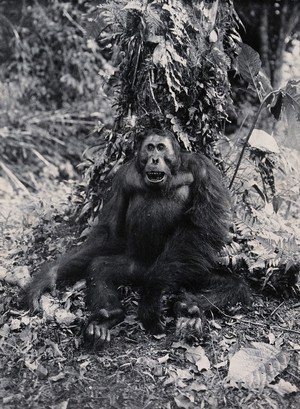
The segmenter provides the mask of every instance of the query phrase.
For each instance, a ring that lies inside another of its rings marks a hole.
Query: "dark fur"
[[[180,153],[178,144],[170,134],[163,137],[171,141],[177,161],[170,159],[169,155],[159,155],[157,160],[170,170],[170,175],[163,187],[153,187],[145,185],[143,172],[146,165],[145,153],[141,154],[141,146],[150,133],[161,135],[161,131],[153,130],[138,141],[138,150],[136,158],[122,166],[115,176],[112,188],[112,196],[102,211],[99,225],[94,229],[86,243],[61,260],[58,266],[35,275],[27,291],[27,298],[30,305],[34,306],[42,293],[48,287],[52,287],[54,280],[87,278],[87,302],[92,314],[92,319],[101,323],[103,319],[103,309],[111,313],[107,327],[111,326],[123,319],[122,307],[118,298],[117,287],[122,284],[135,284],[141,287],[141,298],[139,308],[139,316],[145,328],[155,333],[161,331],[160,310],[160,303],[163,292],[168,291],[175,293],[183,290],[197,295],[192,298],[201,310],[207,310],[215,306],[220,308],[240,301],[248,302],[248,290],[241,278],[231,275],[217,272],[218,252],[228,240],[229,220],[229,206],[228,191],[223,187],[221,174],[205,156],[193,153]],[[150,153],[148,162],[152,164]]]

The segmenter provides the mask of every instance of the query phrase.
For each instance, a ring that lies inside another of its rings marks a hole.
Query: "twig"
[[[299,381],[300,381],[300,378],[294,374],[288,371],[286,371],[287,373],[288,374],[293,377]],[[291,366],[293,366],[295,370],[299,369],[297,368],[293,365]]]
[[[280,310],[281,306],[286,302],[283,301],[280,305],[276,307],[270,315],[271,316],[273,316],[278,310],[279,308]]]
[[[241,319],[237,317],[232,317],[228,316],[226,317],[232,318],[241,322],[255,326],[258,326],[268,328],[268,327],[273,330],[279,331],[288,332],[296,334],[300,336],[300,331],[295,330],[279,326],[274,325],[270,325],[270,326],[266,324],[258,323],[246,320]]]
[[[55,166],[49,162],[46,158],[35,149],[32,149],[32,151],[45,165],[50,167],[53,166]]]
[[[63,11],[63,15],[77,28],[84,34],[85,34],[85,30],[77,23],[67,11],[65,8]]]
[[[0,22],[2,19],[2,24],[4,21],[4,25],[7,24],[13,33],[17,41],[20,42],[20,37],[18,32],[15,27],[8,18],[7,18],[3,15],[0,16]]]
[[[48,140],[56,142],[58,144],[63,145],[61,146],[66,146],[66,143],[53,136],[48,132],[37,125],[32,125],[32,130],[38,133],[38,135],[42,136],[42,137],[47,139]],[[29,132],[28,135],[30,135]]]
[[[160,107],[155,97],[152,87],[151,79],[149,75],[148,81],[149,79],[149,87],[151,95],[160,113],[162,114],[161,108]]]
[[[134,70],[133,78],[132,83],[132,88],[135,85],[137,73],[140,57],[141,51],[141,44],[139,44],[138,49],[136,62]]]
[[[242,319],[242,318],[231,316],[225,313],[220,310],[221,313],[227,318],[233,319],[240,322],[254,326],[264,327],[265,328],[269,328],[273,330],[288,332],[296,334],[300,336],[300,331],[295,330],[279,326],[275,325],[271,325],[260,323]]]
[[[228,315],[215,305],[206,297],[202,294],[202,298],[203,296],[214,308],[215,309],[225,317],[231,319],[233,319],[240,322],[254,326],[256,326],[273,329],[274,330],[288,332],[296,334],[300,336],[300,331],[295,330],[275,325],[271,325],[255,322],[254,322],[237,317]]]
[[[265,106],[278,91],[275,91],[270,93],[264,98],[256,114],[249,131],[245,139],[242,150],[241,151],[233,176],[229,185],[230,190],[232,186],[236,176],[240,167],[241,162],[243,158],[244,154],[246,148],[252,133],[256,125],[259,118],[260,114]]]
[[[15,185],[18,188],[28,195],[31,196],[30,192],[28,190],[24,185],[12,172],[3,162],[0,162],[0,165],[3,170]]]

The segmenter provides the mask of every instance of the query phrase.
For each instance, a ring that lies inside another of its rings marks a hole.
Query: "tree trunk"
[[[267,4],[263,4],[262,6],[261,17],[259,26],[260,40],[260,55],[262,63],[262,65],[266,74],[270,79],[271,75],[271,71],[269,57],[269,8]]]

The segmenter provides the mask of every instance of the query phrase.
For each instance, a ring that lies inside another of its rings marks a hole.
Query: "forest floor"
[[[77,229],[69,228],[75,197],[73,187],[76,182],[57,182],[44,176],[40,181],[40,187],[37,194],[16,193],[5,179],[0,179],[0,266],[0,293],[0,408],[103,409],[117,408],[140,409],[202,408],[215,409],[225,408],[262,409],[298,409],[300,405],[300,328],[299,313],[300,303],[291,299],[286,301],[269,298],[257,293],[253,293],[253,305],[245,312],[237,311],[233,317],[225,315],[208,319],[208,330],[203,339],[188,345],[176,337],[174,319],[169,317],[166,334],[158,337],[147,335],[137,320],[136,311],[137,298],[135,293],[123,290],[127,315],[126,321],[114,329],[111,343],[102,349],[91,349],[82,343],[80,332],[86,313],[84,303],[84,282],[61,290],[58,297],[43,296],[43,315],[31,315],[20,307],[19,301],[22,291],[18,285],[24,285],[30,272],[38,268],[44,260],[53,258],[66,250],[78,235]]]

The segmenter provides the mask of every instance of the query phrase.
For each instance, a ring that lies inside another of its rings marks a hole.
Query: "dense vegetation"
[[[3,357],[0,397],[8,407],[50,407],[51,396],[54,408],[113,407],[191,408],[196,407],[297,408],[293,398],[283,398],[296,392],[298,357],[298,341],[297,304],[281,303],[282,295],[291,300],[299,291],[299,245],[300,241],[299,198],[300,162],[298,148],[300,94],[299,77],[278,77],[285,60],[284,45],[291,51],[297,34],[298,1],[290,1],[291,8],[286,12],[287,0],[267,2],[273,13],[260,2],[235,1],[239,15],[235,12],[231,0],[219,1],[154,0],[149,2],[115,0],[91,2],[80,0],[3,0],[0,5],[0,201],[1,262],[0,275],[6,282],[23,284],[31,271],[78,241],[80,222],[93,224],[112,175],[119,165],[131,155],[135,136],[143,127],[158,124],[173,130],[183,148],[204,151],[222,171],[233,196],[233,242],[222,253],[222,262],[245,276],[257,291],[278,296],[270,301],[256,294],[254,306],[246,320],[240,317],[211,320],[209,336],[202,343],[206,352],[185,346],[172,338],[172,321],[166,338],[150,340],[141,330],[135,316],[135,297],[130,293],[127,300],[129,315],[126,322],[114,332],[117,338],[107,352],[92,354],[83,350],[75,329],[86,317],[80,285],[63,293],[59,301],[49,297],[44,299],[44,318],[31,317],[19,308],[16,298],[19,291],[6,283],[1,284],[0,351]],[[256,347],[243,350],[245,362],[252,361],[258,353],[264,362],[262,373],[255,366],[251,383],[244,373],[236,374],[233,363],[227,380],[224,374],[236,350],[257,340]],[[269,34],[258,41],[241,30],[240,16],[250,32],[261,8],[261,18],[268,16]],[[270,56],[265,47],[278,27],[276,42],[272,43],[274,53]],[[247,391],[232,389],[238,376],[244,381]],[[283,379],[261,392],[284,370]],[[240,43],[240,32],[251,47]]]

